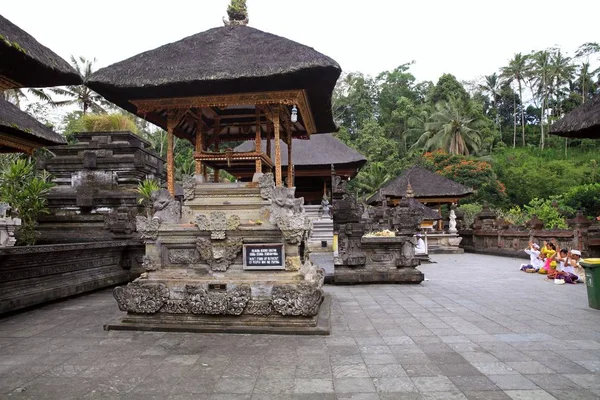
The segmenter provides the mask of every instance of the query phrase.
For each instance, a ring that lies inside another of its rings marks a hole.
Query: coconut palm
[[[557,117],[561,114],[560,112],[561,96],[563,93],[563,88],[573,79],[575,71],[575,67],[571,62],[571,58],[564,56],[559,48],[551,57],[550,68],[550,78],[549,93],[550,95],[554,94],[555,107],[554,108],[554,116]]]
[[[390,171],[383,162],[370,162],[368,166],[362,169],[355,182],[356,187],[363,193],[365,193],[368,197],[375,193],[378,189],[388,182],[393,177]]]
[[[77,57],[71,56],[71,63],[76,70],[82,77],[83,81],[83,85],[68,86],[65,88],[57,88],[51,89],[55,94],[67,97],[69,99],[55,102],[56,105],[64,106],[69,105],[78,105],[81,109],[84,115],[89,111],[96,113],[106,113],[105,107],[111,105],[104,98],[87,87],[86,85],[93,71],[93,65],[97,59],[89,60],[82,56]]]
[[[548,107],[548,99],[552,80],[551,53],[547,50],[535,52],[532,57],[532,66],[530,70],[530,74],[534,81],[536,90],[536,95],[541,99],[540,138],[540,147],[543,151],[545,145],[544,122],[545,113]]]
[[[500,116],[498,110],[497,103],[501,97],[500,93],[502,85],[497,73],[492,73],[494,74],[484,76],[484,83],[479,85],[479,89],[485,94],[489,96],[492,108],[494,110],[495,118],[495,123],[498,128],[500,127]]]
[[[472,152],[476,152],[479,148],[482,142],[480,128],[485,124],[481,114],[473,110],[473,102],[465,103],[452,98],[447,102],[438,102],[435,107],[435,111],[431,115],[429,120],[425,126],[426,129],[414,146],[426,150],[444,149],[452,154],[468,155]]]
[[[529,68],[527,55],[523,56],[522,53],[516,53],[511,61],[510,59],[508,66],[501,68],[501,77],[509,83],[516,81],[519,89],[519,96],[522,102],[522,85],[528,73]],[[524,107],[521,107],[521,116],[522,138],[522,145],[525,146],[525,126]],[[513,140],[513,147],[516,147],[516,118],[514,118],[515,122],[515,130]],[[516,100],[514,103],[514,113],[516,116]]]

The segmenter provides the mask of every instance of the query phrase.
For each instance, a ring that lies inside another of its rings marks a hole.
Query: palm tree
[[[543,51],[539,51],[533,54],[532,60],[533,62],[531,72],[533,78],[535,82],[537,94],[541,100],[541,111],[540,126],[541,130],[540,135],[540,147],[543,151],[545,145],[544,124],[545,111],[548,106],[548,98],[552,81],[551,55],[549,51],[545,50]]]
[[[370,162],[367,168],[363,168],[359,174],[355,182],[356,187],[363,193],[365,193],[368,197],[375,193],[378,189],[388,182],[392,177],[390,171],[383,162]]]
[[[495,114],[495,123],[498,129],[500,129],[500,116],[498,110],[497,104],[500,98],[501,82],[496,72],[491,75],[484,76],[485,82],[479,85],[479,89],[484,93],[489,95],[491,103],[492,108]]]
[[[58,101],[54,103],[61,106],[68,105],[79,105],[84,115],[89,111],[96,113],[106,113],[105,107],[111,105],[104,98],[93,91],[86,86],[93,71],[93,65],[97,59],[88,60],[81,55],[78,59],[71,55],[71,63],[76,70],[82,77],[83,81],[83,85],[69,86],[65,88],[57,88],[51,89],[53,93],[67,97],[69,100]]]
[[[523,56],[521,53],[516,53],[511,61],[510,59],[508,66],[501,68],[501,77],[505,79],[510,84],[511,82],[516,81],[518,85],[520,99],[523,103],[522,90],[522,84],[528,72],[529,67],[528,64],[528,55]],[[521,107],[521,116],[522,138],[522,145],[525,146],[525,128],[524,107]],[[516,117],[515,119],[515,130],[513,140],[513,147],[516,147]],[[516,100],[514,103],[514,113],[516,116]]]
[[[447,102],[438,102],[425,127],[426,129],[414,146],[427,150],[443,149],[452,154],[468,155],[472,152],[476,152],[481,144],[482,141],[480,129],[484,123],[480,113],[474,111],[472,102],[465,103],[452,98]]]
[[[555,98],[554,116],[557,117],[560,115],[560,98],[563,93],[562,88],[570,82],[573,78],[575,70],[575,66],[571,62],[571,57],[565,57],[559,49],[552,55],[550,66],[550,89],[554,92]]]
[[[0,98],[10,102],[20,108],[21,106],[21,101],[28,99],[27,93],[41,101],[48,103],[52,106],[56,105],[55,103],[48,93],[45,92],[44,89],[32,88],[25,89],[8,89],[4,91],[0,91]]]

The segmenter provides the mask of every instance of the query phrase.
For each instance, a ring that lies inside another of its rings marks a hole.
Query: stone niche
[[[48,198],[49,214],[40,216],[38,230],[40,235],[38,244],[70,243],[120,239],[125,240],[137,237],[135,217],[143,209],[138,209],[137,184],[147,178],[164,182],[165,174],[163,169],[164,161],[153,151],[149,142],[130,132],[87,132],[74,134],[77,143],[52,147],[53,156],[39,161],[38,168],[49,172],[55,185],[50,191]]]
[[[414,236],[423,218],[422,211],[409,207],[408,201],[402,200],[397,208],[389,209],[385,204],[380,207],[368,209],[366,205],[359,203],[346,189],[346,183],[338,176],[334,174],[332,180],[334,233],[337,238],[337,249],[334,249],[334,283],[339,284],[372,283],[421,283],[425,277],[416,267],[421,263],[415,256],[414,250],[416,243]],[[368,233],[390,230],[396,236],[373,236]]]
[[[243,183],[202,183],[200,177],[184,181],[184,198],[183,207],[164,190],[154,193],[154,215],[150,218],[137,216],[137,229],[145,241],[144,274],[129,285],[115,288],[114,295],[121,310],[128,314],[114,323],[106,324],[106,329],[242,332],[271,333],[327,334],[329,330],[329,303],[323,292],[323,271],[312,264],[303,250],[310,231],[310,222],[305,213],[302,199],[294,198],[295,188],[275,187],[272,174],[264,174],[257,182]]]

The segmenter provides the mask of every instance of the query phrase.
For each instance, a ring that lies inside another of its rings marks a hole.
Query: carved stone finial
[[[247,8],[245,0],[231,0],[227,8],[228,20],[223,17],[223,21],[226,26],[239,25],[245,26],[249,21]]]
[[[406,195],[405,193],[406,198],[413,198],[414,196],[414,192],[410,183],[410,181],[407,186]]]

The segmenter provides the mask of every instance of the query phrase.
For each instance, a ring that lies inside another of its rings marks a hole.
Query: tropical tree
[[[494,120],[497,128],[500,128],[500,115],[498,111],[498,102],[501,97],[501,81],[496,73],[492,73],[494,74],[484,76],[484,83],[479,85],[479,88],[483,93],[488,95],[491,103],[491,106],[494,111]]]
[[[80,107],[84,115],[89,111],[96,113],[106,113],[106,107],[111,105],[104,98],[87,87],[87,84],[93,72],[93,65],[96,61],[96,59],[89,60],[82,56],[77,57],[71,56],[71,64],[82,77],[83,81],[83,85],[68,86],[64,88],[55,88],[50,90],[54,93],[68,98],[66,100],[56,101],[53,103],[59,106],[76,105]]]
[[[383,162],[371,162],[367,167],[362,169],[354,182],[354,186],[358,189],[359,192],[364,194],[368,197],[375,193],[378,189],[392,179],[393,176],[388,167]]]
[[[522,53],[516,53],[509,62],[508,66],[501,68],[501,78],[505,79],[509,84],[516,81],[518,86],[519,96],[522,102],[523,97],[522,94],[522,86],[527,75],[529,67],[528,64],[528,56],[523,56]],[[525,124],[524,107],[521,107],[521,116],[522,138],[522,145],[525,146]],[[514,125],[513,148],[516,146],[516,97],[514,103]]]
[[[561,96],[564,94],[562,88],[569,83],[573,79],[575,68],[570,57],[565,57],[559,48],[552,56],[550,64],[550,83],[549,87],[550,89],[549,93],[554,95],[554,100],[555,104],[553,114],[556,118],[561,115]]]
[[[539,97],[541,106],[540,123],[540,147],[543,151],[545,144],[544,121],[548,106],[548,99],[550,90],[550,86],[552,82],[551,53],[547,50],[535,52],[532,56],[532,66],[530,70],[530,73],[535,85],[536,91],[536,95]]]
[[[414,146],[427,150],[443,149],[452,154],[468,155],[472,152],[476,152],[481,144],[482,140],[480,128],[483,128],[485,122],[481,113],[474,109],[473,102],[464,103],[462,99],[458,100],[451,97],[450,101],[437,103],[434,110],[425,126],[426,130],[421,136]]]

